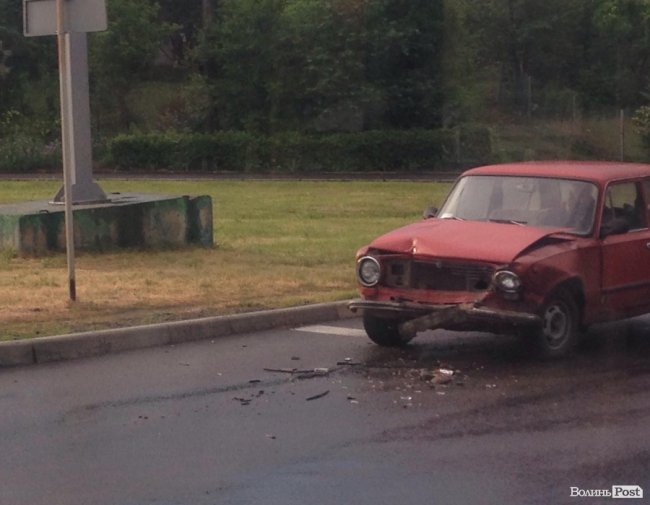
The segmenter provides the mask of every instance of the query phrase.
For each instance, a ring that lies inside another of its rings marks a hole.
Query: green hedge
[[[120,134],[108,142],[108,156],[106,162],[120,169],[145,169],[150,170],[161,169],[184,170],[243,170],[252,160],[256,142],[251,135],[241,132],[222,132],[214,134],[186,134],[164,133],[134,134]]]
[[[226,131],[210,134],[149,133],[121,134],[104,144],[94,146],[95,155],[101,155],[103,166],[124,170],[147,170],[257,172],[307,173],[316,172],[425,171],[481,164],[492,160],[492,141],[489,129],[481,126],[465,125],[451,130],[420,130],[374,131],[328,134],[304,134],[291,132],[268,136],[262,136],[236,131]],[[24,172],[61,167],[61,150],[58,142],[46,143],[43,139],[23,134],[0,137],[0,172]]]
[[[457,164],[459,160],[459,136],[464,137],[463,130],[402,130],[328,134],[304,134],[292,132],[268,136],[257,136],[249,133],[228,131],[211,134],[183,134],[171,133],[149,134],[125,134],[117,136],[109,142],[105,163],[119,169],[231,171],[240,172],[264,171],[283,172],[399,171],[435,170]],[[471,154],[483,161],[489,161],[491,150],[488,133],[484,134]]]

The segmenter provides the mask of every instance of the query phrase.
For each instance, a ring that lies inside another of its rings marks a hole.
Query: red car
[[[555,357],[569,353],[582,331],[591,324],[625,318],[650,312],[650,165],[608,162],[529,162],[488,166],[472,169],[461,175],[440,210],[431,209],[423,221],[394,230],[376,239],[357,253],[357,275],[361,297],[350,304],[352,310],[362,312],[365,331],[375,343],[387,346],[404,345],[420,331],[438,328],[516,333],[533,344],[542,356]]]

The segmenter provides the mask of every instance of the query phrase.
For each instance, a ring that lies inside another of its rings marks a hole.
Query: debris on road
[[[336,362],[337,366],[358,366],[362,365],[362,363],[353,361],[352,358],[346,358],[342,361]]]
[[[455,371],[450,369],[444,368],[438,368],[433,370],[425,369],[420,369],[420,378],[424,381],[429,383],[432,385],[445,385],[451,383],[456,373]]]
[[[249,398],[237,397],[233,397],[233,400],[237,401],[243,406],[248,406],[254,399],[259,398],[265,394],[265,390],[259,390],[255,393],[251,394]]]
[[[326,391],[321,393],[310,397],[306,398],[306,401],[311,401],[319,399],[324,397],[328,395],[331,392],[328,390]]]
[[[285,368],[264,368],[263,370],[267,372],[278,373],[284,373],[293,374],[298,372],[298,369],[292,368],[293,369]]]
[[[309,370],[304,370],[297,373],[297,379],[306,379],[310,378],[321,377],[329,375],[331,370],[328,368],[316,368]]]
[[[289,374],[293,376],[298,379],[304,379],[328,376],[332,369],[324,367],[318,367],[310,369],[270,368],[264,368],[264,371],[274,373],[284,373]]]

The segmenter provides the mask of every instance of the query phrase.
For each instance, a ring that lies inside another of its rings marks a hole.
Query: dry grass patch
[[[105,191],[143,191],[173,194],[209,194],[213,198],[216,247],[209,249],[195,247],[181,250],[147,251],[118,251],[102,254],[78,254],[76,271],[78,302],[70,304],[67,299],[67,267],[64,253],[38,259],[17,258],[7,253],[0,255],[0,340],[174,320],[343,299],[355,296],[353,259],[356,249],[378,234],[418,218],[423,208],[433,201],[438,203],[447,188],[440,185],[402,182],[214,181],[187,182],[171,181],[110,181],[100,182]],[[51,197],[59,184],[46,182],[8,182],[3,185],[0,195],[4,202]]]

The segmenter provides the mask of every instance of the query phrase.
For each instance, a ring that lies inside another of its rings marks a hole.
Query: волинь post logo
[[[582,489],[578,487],[570,487],[570,497],[576,498],[608,497],[614,499],[642,499],[644,496],[643,489],[637,485],[614,485],[609,489]]]

